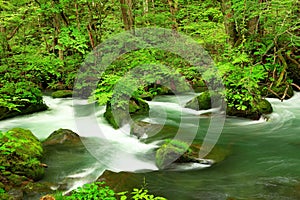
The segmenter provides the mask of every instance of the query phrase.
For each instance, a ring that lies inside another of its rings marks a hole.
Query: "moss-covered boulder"
[[[0,138],[0,142],[1,146],[0,151],[1,156],[0,159],[0,163],[2,174],[3,172],[12,173],[7,177],[11,177],[14,174],[20,176],[24,176],[34,180],[38,180],[42,178],[44,174],[44,168],[41,164],[40,160],[42,157],[43,151],[42,146],[39,140],[33,135],[31,131],[19,128],[15,128],[4,133],[1,133]],[[13,182],[13,179],[8,181]]]
[[[238,110],[237,108],[228,106],[227,109],[227,115],[232,116],[234,116],[246,118],[256,120],[260,119],[261,116],[265,114],[269,114],[272,113],[273,109],[271,104],[270,103],[270,102],[265,99],[261,99],[252,107],[249,106],[249,108],[245,110]]]
[[[202,92],[199,96],[195,97],[186,104],[185,107],[188,108],[196,110],[203,110],[210,109],[211,107],[211,97],[209,91]]]
[[[23,199],[23,188],[28,184],[39,180],[43,177],[44,173],[44,169],[45,165],[41,163],[41,159],[43,154],[43,149],[40,141],[33,135],[31,131],[24,129],[18,128],[14,128],[4,133],[0,133],[0,190],[5,191],[2,196],[5,196],[5,199]]]
[[[144,100],[140,98],[139,99],[131,98],[128,102],[128,104],[121,108],[116,105],[115,107],[110,103],[112,102],[108,102],[106,106],[106,110],[104,114],[105,119],[107,120],[109,124],[111,124],[113,128],[117,129],[121,127],[123,125],[129,122],[129,118],[134,115],[147,114],[149,111],[149,107],[148,103]]]
[[[164,169],[174,162],[178,162],[181,163],[186,162],[190,162],[190,160],[188,160],[189,156],[191,153],[191,149],[190,149],[188,144],[184,142],[177,140],[166,140],[164,144],[156,151],[156,164],[159,169]]]
[[[176,140],[166,140],[164,144],[156,151],[156,163],[159,169],[165,169],[169,167],[172,163],[180,163],[201,162],[198,157],[201,146],[201,144],[199,143],[194,143],[190,146],[186,143],[182,141]],[[212,161],[215,163],[221,162],[223,160],[230,154],[230,150],[222,147],[215,146],[208,154],[205,158],[206,159],[214,160]]]
[[[43,146],[58,145],[64,145],[77,144],[81,144],[81,140],[79,135],[76,133],[68,129],[59,129],[50,134],[50,136],[44,141],[43,142]]]
[[[71,90],[59,90],[54,92],[50,95],[54,98],[63,98],[72,97],[73,93],[73,91]]]

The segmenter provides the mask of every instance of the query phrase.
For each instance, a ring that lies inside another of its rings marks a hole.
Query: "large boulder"
[[[130,117],[134,115],[147,114],[149,111],[149,106],[147,102],[145,100],[141,99],[131,98],[128,102],[128,104],[121,108],[116,105],[115,106],[110,103],[112,102],[108,102],[106,106],[106,111],[104,114],[105,119],[107,120],[109,124],[111,124],[113,128],[117,129],[121,127],[123,125],[129,122]]]
[[[120,172],[114,172],[107,170],[97,179],[97,182],[101,182],[104,181],[106,185],[107,185],[112,189],[117,192],[128,191],[132,190],[134,188],[139,188],[140,186],[144,181],[145,176],[144,175],[143,173]]]
[[[265,99],[260,99],[253,105],[255,106],[250,106],[245,110],[237,109],[236,107],[232,106],[227,106],[226,113],[229,116],[233,116],[246,118],[250,119],[257,120],[263,115],[272,113],[273,109],[271,104]],[[214,98],[218,99],[218,98],[217,94],[212,94],[215,95],[211,97],[209,91],[206,91],[195,97],[186,104],[185,107],[188,108],[196,110],[203,110],[210,109],[211,107],[211,102],[212,98]]]
[[[166,169],[170,167],[172,163],[189,163],[193,162],[195,163],[199,163],[203,162],[203,159],[199,159],[199,152],[201,148],[201,144],[199,143],[194,143],[189,146],[188,144],[182,141],[176,140],[171,140],[169,139],[165,141],[165,142],[162,146],[157,149],[156,154],[156,163],[159,169]],[[222,161],[229,155],[230,151],[230,150],[220,147],[216,146],[203,158],[206,159],[213,161],[212,162],[208,164],[217,163]]]
[[[0,190],[6,191],[4,195],[9,199],[23,199],[23,188],[27,186],[31,182],[40,180],[44,175],[44,169],[45,165],[41,163],[41,159],[43,154],[43,149],[40,141],[33,135],[31,131],[24,129],[18,128],[14,128],[4,133],[0,133]]]
[[[14,174],[27,177],[31,179],[38,180],[42,178],[44,173],[44,169],[41,164],[40,159],[42,158],[43,150],[41,143],[32,133],[31,131],[24,129],[19,128],[15,128],[1,134],[0,139],[1,146],[0,151],[1,156],[0,161],[1,171],[5,172],[9,172],[12,174]]]
[[[164,169],[174,162],[178,162],[181,163],[186,162],[190,162],[189,155],[191,154],[191,150],[189,147],[189,145],[184,142],[177,140],[166,140],[164,144],[156,151],[156,164],[159,169]]]
[[[246,118],[256,120],[260,119],[261,116],[265,114],[269,114],[272,113],[273,109],[271,104],[270,103],[270,102],[265,99],[262,99],[256,103],[254,107],[249,108],[245,110],[238,110],[237,108],[228,106],[226,111],[228,116],[234,116]]]
[[[152,136],[158,133],[164,126],[159,124],[152,124],[147,122],[141,121],[136,121],[135,123],[131,124],[131,127],[130,134],[136,136],[138,138],[149,138],[147,137]]]
[[[58,145],[64,145],[77,144],[81,144],[81,140],[79,135],[76,133],[68,129],[59,129],[50,134],[50,136],[44,141],[43,142],[43,146]]]
[[[188,108],[196,110],[203,110],[210,109],[211,107],[211,97],[209,91],[204,91],[206,92],[202,92],[199,96],[194,97],[193,99],[186,103],[185,107]]]

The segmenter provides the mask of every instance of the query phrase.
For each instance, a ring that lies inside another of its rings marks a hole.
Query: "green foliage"
[[[42,156],[43,151],[42,146],[38,139],[28,130],[23,129],[19,128],[15,128],[10,130],[5,133],[0,133],[0,153],[1,157],[0,161],[1,171],[9,171],[16,174],[20,175],[24,175],[28,177],[36,180],[40,179],[44,172],[43,168],[40,164],[40,160]]]
[[[142,96],[154,96],[158,94],[162,94],[165,89],[163,88],[173,89],[173,92],[184,92],[190,90],[187,80],[190,84],[194,84],[201,80],[201,76],[195,67],[190,66],[190,64],[182,58],[177,55],[157,49],[141,49],[143,50],[134,51],[123,55],[110,65],[109,67],[101,77],[97,88],[93,93],[93,98],[97,100],[100,105],[104,105],[115,95],[120,95],[113,97],[118,100],[116,106],[121,108],[124,103],[120,100],[131,98],[129,97],[138,98]],[[122,85],[121,89],[115,85]]]
[[[129,193],[128,191],[115,193],[109,186],[105,186],[105,182],[95,182],[90,184],[86,184],[82,187],[80,187],[73,191],[71,195],[69,196],[64,196],[64,198],[61,194],[57,194],[54,196],[58,199],[57,200],[61,199],[70,200],[89,200],[93,199],[110,200],[118,200],[116,199],[124,200],[128,199],[137,200],[166,200],[166,198],[156,196],[148,193],[149,191],[143,187],[140,189],[134,188],[132,192]]]
[[[248,55],[244,53],[240,53],[239,51],[233,50],[226,55],[225,53],[223,62],[218,63],[218,68],[222,74],[222,75],[226,89],[226,98],[229,107],[234,107],[238,110],[244,110],[252,108],[260,99],[259,82],[266,78],[266,73],[262,65],[254,65],[252,59]]]
[[[132,196],[131,200],[166,200],[166,198],[162,197],[155,197],[154,195],[147,193],[149,192],[148,190],[143,188],[141,189],[134,188],[132,192],[131,191]],[[124,200],[126,199],[124,198],[123,198]]]
[[[10,110],[19,110],[18,108],[28,105],[28,103],[35,104],[39,104],[43,103],[41,91],[37,88],[35,86],[32,82],[19,82],[15,83],[7,82],[2,80],[0,84],[2,83],[3,85],[0,89],[0,107],[5,107],[9,109]]]
[[[75,191],[73,191],[71,196],[66,196],[65,199],[68,200],[86,200],[95,199],[112,200],[116,200],[115,193],[114,191],[107,186],[104,186],[104,182],[97,182],[90,184],[86,184],[82,187],[77,188]]]

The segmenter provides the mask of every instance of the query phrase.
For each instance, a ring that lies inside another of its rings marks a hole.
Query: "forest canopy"
[[[91,0],[79,0],[75,1],[67,0],[0,0],[0,87],[0,107],[10,110],[17,110],[21,107],[26,106],[25,101],[34,102],[39,100],[40,90],[50,89],[55,90],[73,88],[78,69],[89,53],[105,40],[124,31],[133,31],[137,28],[155,27],[171,29],[191,37],[208,51],[222,75],[223,82],[226,87],[225,96],[228,106],[237,110],[247,110],[255,108],[262,97],[269,96],[285,99],[292,95],[292,89],[299,89],[300,47],[300,3],[296,0],[274,0],[270,1],[262,0],[246,0],[242,1],[232,0],[164,0],[160,1],[148,0],[103,0],[99,1]],[[98,89],[93,93],[102,105],[111,98],[111,89],[121,75],[119,72],[128,70],[139,64],[161,61],[165,63],[170,61],[191,84],[196,84],[202,81],[201,74],[194,73],[193,66],[186,64],[182,59],[163,51],[158,50],[150,51],[145,49],[124,55],[112,65],[111,71],[100,80]],[[149,89],[143,88],[138,94],[148,93]]]

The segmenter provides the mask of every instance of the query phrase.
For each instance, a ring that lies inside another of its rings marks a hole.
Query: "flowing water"
[[[147,144],[140,141],[135,137],[129,135],[129,129],[126,125],[123,129],[116,131],[107,124],[103,118],[104,107],[100,107],[96,113],[98,123],[105,137],[95,137],[87,126],[88,133],[84,134],[84,142],[92,152],[80,149],[61,151],[55,148],[47,159],[48,168],[44,180],[57,183],[66,182],[68,190],[94,180],[102,174],[104,170],[142,172],[141,176],[145,177],[150,191],[164,196],[171,200],[226,199],[231,197],[237,199],[300,199],[300,107],[300,93],[296,93],[293,98],[282,102],[276,99],[268,99],[272,104],[274,111],[268,118],[255,121],[231,117],[226,119],[225,125],[217,145],[221,145],[230,149],[232,153],[223,161],[205,169],[191,170],[187,167],[177,171],[157,171],[153,157],[153,152],[159,141],[153,141]],[[21,127],[30,129],[39,139],[44,139],[52,132],[60,128],[67,128],[76,132],[77,128],[74,118],[72,99],[54,99],[45,96],[45,101],[50,110],[25,116],[0,121],[0,130],[7,130],[13,127]],[[193,124],[194,120],[200,120],[198,132],[195,139],[201,140],[209,125],[210,120],[209,115],[205,115],[202,111],[198,112],[187,109],[182,109],[181,103],[193,97],[189,95],[180,97],[170,96],[162,96],[149,103],[151,110],[150,115],[142,120],[157,124],[163,124],[173,127],[182,127],[188,134],[190,129],[198,125]]]

